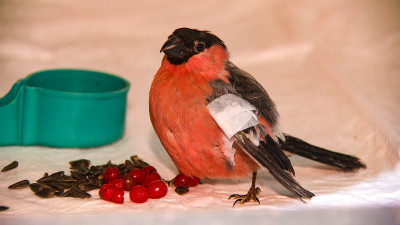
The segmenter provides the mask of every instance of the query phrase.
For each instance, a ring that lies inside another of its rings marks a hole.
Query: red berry
[[[149,197],[153,199],[158,199],[163,197],[167,194],[168,188],[166,184],[162,181],[161,180],[158,180],[151,182],[148,186]]]
[[[131,201],[135,202],[136,203],[141,203],[146,202],[149,197],[149,194],[147,188],[142,185],[135,185],[130,191],[130,197]]]
[[[190,177],[191,183],[190,181],[189,187],[193,187],[198,185],[200,181],[199,178],[192,176],[194,177]]]
[[[108,184],[110,184],[117,188],[117,189],[121,189],[124,190],[126,186],[126,185],[125,181],[121,178],[116,178],[118,179],[114,179],[108,182]]]
[[[174,185],[177,187],[190,186],[191,180],[191,178],[182,174],[178,174],[174,179]]]
[[[100,189],[99,194],[104,200],[108,201],[112,201],[116,188],[113,185],[109,184],[106,184],[102,185]]]
[[[161,179],[160,175],[156,172],[152,172],[150,175],[145,178],[142,184],[143,185],[147,187],[148,187],[148,186],[151,182],[156,181]]]
[[[146,176],[150,175],[152,172],[157,172],[157,170],[152,166],[146,166],[142,169],[145,171]]]
[[[119,188],[115,189],[115,192],[113,198],[112,197],[112,202],[116,203],[121,204],[124,202],[124,190],[122,189],[117,189]]]
[[[129,190],[133,189],[131,188],[137,184],[134,182],[133,176],[129,173],[125,174],[124,174],[122,178],[125,182],[126,185],[124,190],[127,191],[131,191]]]
[[[104,173],[104,181],[107,183],[111,180],[119,178],[121,178],[121,175],[119,171],[116,167],[110,167],[106,169]]]
[[[161,180],[161,176],[158,174],[159,173],[154,171],[152,172],[147,176],[150,177],[154,177],[156,179]]]
[[[135,183],[139,184],[143,183],[144,179],[145,179],[146,175],[145,171],[137,168],[133,169],[128,173],[131,174],[133,177],[133,179]]]

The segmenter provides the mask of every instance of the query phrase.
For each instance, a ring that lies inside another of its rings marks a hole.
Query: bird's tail
[[[283,134],[285,138],[285,140],[280,139],[279,142],[283,150],[287,151],[312,160],[325,164],[336,167],[342,170],[347,171],[353,171],[362,168],[366,168],[366,165],[358,158],[354,156],[344,154],[332,151],[319,147],[310,144],[298,138],[291,136],[287,134]]]

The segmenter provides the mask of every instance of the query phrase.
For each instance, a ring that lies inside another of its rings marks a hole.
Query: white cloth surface
[[[15,160],[21,165],[16,169],[0,175],[0,205],[10,206],[9,210],[0,212],[0,224],[45,224],[86,222],[90,224],[129,223],[135,221],[150,223],[218,224],[222,223],[285,224],[303,220],[305,224],[378,224],[399,224],[400,190],[400,168],[399,161],[400,139],[400,2],[395,0],[371,1],[277,1],[181,1],[82,1],[60,0],[54,1],[2,0],[0,4],[0,96],[4,96],[17,80],[39,70],[57,68],[84,68],[114,73],[130,81],[125,135],[120,141],[103,147],[86,149],[59,149],[35,146],[12,146],[0,147],[0,168]],[[264,171],[258,176],[257,184],[262,191],[259,197],[262,205],[252,204],[232,208],[233,201],[226,198],[233,193],[246,193],[250,185],[250,179],[235,181],[215,181],[192,188],[187,195],[179,196],[171,189],[166,197],[141,204],[133,204],[125,194],[125,204],[119,205],[100,200],[96,191],[89,192],[94,196],[89,199],[55,198],[39,199],[28,189],[10,191],[6,187],[22,179],[36,180],[45,172],[68,171],[68,162],[80,158],[90,159],[94,165],[108,162],[120,163],[135,154],[156,167],[164,178],[173,178],[178,172],[155,135],[148,116],[148,93],[152,79],[160,64],[162,56],[159,51],[167,36],[176,28],[185,26],[211,31],[225,41],[234,63],[254,76],[265,88],[275,102],[280,113],[282,130],[319,146],[358,156],[365,162],[368,168],[355,173],[345,173],[296,156],[291,157],[298,182],[317,195],[305,204],[295,199]]]

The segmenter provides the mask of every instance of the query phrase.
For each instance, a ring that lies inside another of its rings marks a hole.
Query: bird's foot
[[[248,192],[247,194],[243,195],[236,194],[232,194],[229,198],[229,199],[233,198],[236,199],[234,203],[233,204],[233,208],[237,202],[238,203],[242,204],[250,202],[252,200],[259,203],[260,205],[260,202],[257,196],[261,191],[261,190],[259,187],[255,188],[256,187],[251,187]]]

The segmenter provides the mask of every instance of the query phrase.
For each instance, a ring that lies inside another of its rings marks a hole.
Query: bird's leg
[[[252,200],[258,202],[260,205],[260,202],[257,196],[261,191],[259,187],[255,187],[255,183],[257,175],[257,172],[253,172],[252,180],[252,184],[247,194],[243,195],[236,194],[232,194],[229,198],[229,199],[231,198],[238,199],[234,202],[233,207],[234,207],[236,203],[238,203],[243,204],[251,201]]]

